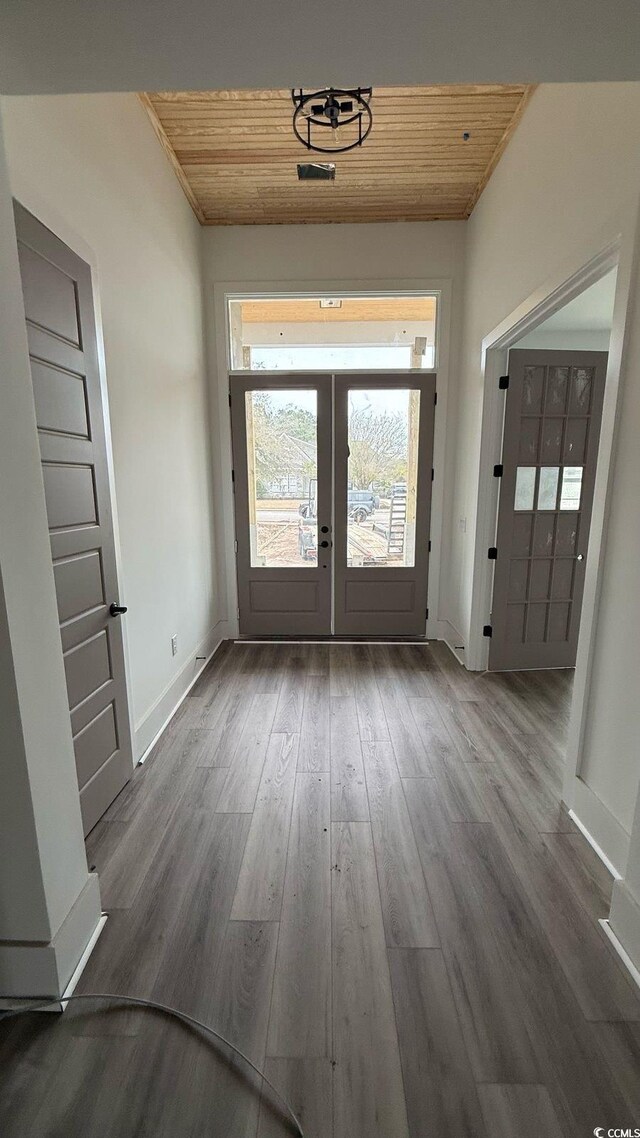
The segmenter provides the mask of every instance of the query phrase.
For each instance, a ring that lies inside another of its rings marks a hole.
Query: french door
[[[415,372],[376,374],[281,374],[232,376],[230,380],[236,528],[239,623],[241,636],[421,636],[425,634],[436,373]]]

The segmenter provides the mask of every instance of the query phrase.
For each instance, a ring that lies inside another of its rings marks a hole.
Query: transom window
[[[321,370],[333,371],[379,369],[433,369],[436,360],[437,294],[432,293],[377,296],[232,297],[228,298],[229,355],[232,371],[298,371]]]

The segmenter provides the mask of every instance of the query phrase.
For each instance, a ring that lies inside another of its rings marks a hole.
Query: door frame
[[[13,188],[13,198],[90,267],[93,310],[95,325],[100,396],[104,429],[108,491],[110,500],[115,558],[115,573],[119,597],[123,597],[123,569],[117,501],[115,487],[115,476],[102,315],[100,281],[97,255],[92,247],[50,204],[46,199],[33,192],[30,186],[22,186],[19,181]],[[132,772],[144,753],[144,746],[137,746],[137,738],[133,716],[133,709],[130,654],[126,621],[121,621],[125,682],[127,697],[126,713],[123,717],[123,726],[132,758]]]
[[[614,268],[618,271],[607,369],[578,646],[563,781],[563,801],[595,844],[619,850],[622,861],[624,841],[621,829],[580,776],[598,616],[617,433],[624,376],[627,313],[630,304],[637,256],[638,211],[626,232],[620,232],[585,263],[559,271],[519,305],[483,339],[481,353],[483,398],[470,629],[466,665],[472,671],[486,671],[488,663],[489,641],[483,634],[483,626],[490,622],[493,586],[493,562],[488,559],[487,550],[495,544],[500,484],[493,474],[493,467],[501,458],[506,393],[499,389],[499,377],[506,372],[509,348]]]
[[[313,297],[323,293],[351,296],[381,295],[398,296],[419,293],[439,293],[436,333],[436,356],[434,368],[438,375],[438,397],[434,427],[434,478],[431,502],[431,532],[432,550],[429,568],[427,637],[433,639],[446,638],[450,623],[439,618],[441,596],[446,590],[440,586],[444,535],[444,519],[451,507],[455,455],[446,450],[452,359],[451,332],[454,317],[456,330],[460,330],[460,296],[456,296],[456,308],[454,313],[452,278],[435,277],[416,279],[316,279],[300,281],[216,281],[210,285],[213,296],[214,320],[208,322],[208,350],[212,375],[211,421],[212,433],[217,444],[214,448],[214,468],[216,492],[216,515],[218,539],[217,567],[220,583],[221,609],[216,616],[226,622],[231,639],[238,636],[238,597],[235,550],[235,520],[233,499],[231,429],[229,406],[229,388],[231,375],[248,376],[249,372],[231,370],[228,351],[228,319],[227,298]],[[371,375],[390,373],[387,369],[371,369]],[[333,371],[328,374],[351,374]]]

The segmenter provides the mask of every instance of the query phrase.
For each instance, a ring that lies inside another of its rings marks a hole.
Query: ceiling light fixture
[[[371,131],[373,120],[369,101],[372,95],[372,88],[340,89],[333,87],[306,93],[302,88],[291,90],[293,106],[293,132],[306,149],[324,153],[345,152],[361,146]]]

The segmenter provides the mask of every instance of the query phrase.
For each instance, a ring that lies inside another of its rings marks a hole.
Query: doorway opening
[[[506,400],[501,377],[511,373],[509,352],[579,351],[582,346],[590,353],[608,351],[587,546],[572,550],[574,566],[584,567],[577,650],[563,674],[569,679],[571,698],[566,707],[562,757],[564,767],[563,800],[601,855],[598,834],[606,845],[610,826],[592,791],[581,778],[582,742],[586,726],[611,473],[620,397],[625,322],[631,287],[631,262],[626,255],[621,258],[617,240],[572,275],[549,282],[546,289],[537,291],[483,340],[484,404],[472,612],[472,628],[468,648],[468,667],[484,671],[490,664],[491,637],[483,636],[484,624],[493,621],[495,559],[487,552],[496,546],[501,480],[493,475],[502,458]],[[585,470],[582,479],[573,479],[571,510],[583,499]],[[562,452],[558,470],[558,495],[566,466],[577,467],[587,463],[568,461]],[[543,671],[531,673],[545,683]],[[552,665],[533,664],[531,668],[548,668]],[[540,491],[540,473],[533,494]],[[560,499],[553,503],[560,514]]]

